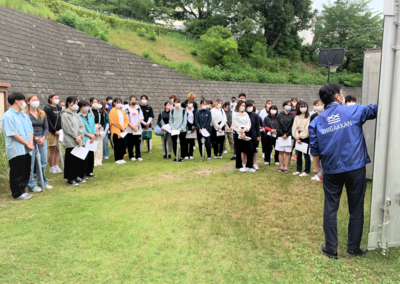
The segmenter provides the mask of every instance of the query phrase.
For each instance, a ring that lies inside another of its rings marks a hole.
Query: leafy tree
[[[186,34],[188,34],[195,37],[199,37],[207,32],[207,30],[214,26],[220,26],[227,27],[229,23],[226,16],[220,15],[214,15],[207,19],[192,19],[185,22],[186,30],[185,29]]]
[[[252,52],[252,50],[256,43],[260,43],[262,44],[266,50],[266,40],[262,33],[255,33],[257,34],[250,33],[246,33],[240,37],[238,41],[238,52],[241,56],[245,57],[249,57],[249,56]]]
[[[205,34],[200,37],[201,42],[200,46],[199,51],[200,56],[212,66],[219,65],[224,66],[228,66],[235,62],[237,62],[239,58],[237,51],[237,44],[231,33],[227,28],[220,26],[215,26],[207,30],[206,34]]]
[[[349,69],[350,66],[353,71],[362,71],[363,58],[364,52],[367,48],[380,47],[382,42],[383,26],[382,20],[379,14],[371,10],[367,10],[366,8],[370,1],[360,0],[336,0],[331,6],[325,5],[322,19],[317,24],[315,34],[319,48],[346,48],[346,62],[342,69]]]
[[[262,42],[256,42],[252,48],[252,53],[250,54],[250,58],[249,63],[255,68],[264,68],[268,65],[267,47],[266,45],[261,43]]]
[[[233,13],[243,17],[247,17],[252,20],[255,25],[262,27],[268,45],[274,49],[284,33],[290,29],[294,29],[296,32],[310,27],[310,21],[316,12],[311,11],[311,0],[244,0],[239,2],[232,0],[227,0],[224,5],[224,8],[227,13]]]

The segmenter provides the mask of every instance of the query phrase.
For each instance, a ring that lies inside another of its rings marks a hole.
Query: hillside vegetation
[[[280,42],[274,50],[267,47],[263,38],[243,36],[236,42],[228,29],[221,26],[214,26],[209,29],[198,39],[187,39],[182,33],[156,25],[152,25],[130,20],[125,20],[103,15],[89,10],[81,9],[59,0],[0,0],[0,4],[51,19],[55,18],[59,22],[120,47],[199,80],[227,81],[284,84],[320,85],[326,84],[328,68],[319,68],[316,64],[317,55],[314,48],[301,46],[301,40],[296,33],[282,38],[282,44],[286,46],[292,46],[294,52],[283,51]],[[332,80],[346,86],[357,87],[362,86],[362,73],[351,73],[346,70],[332,74]],[[36,7],[43,7],[46,13],[37,11]]]

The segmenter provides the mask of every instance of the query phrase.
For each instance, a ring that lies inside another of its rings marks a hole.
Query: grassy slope
[[[225,283],[379,283],[396,283],[400,267],[400,249],[391,249],[388,258],[381,256],[378,251],[371,251],[364,259],[351,259],[345,255],[348,217],[345,193],[338,216],[339,261],[327,260],[320,252],[320,246],[324,240],[322,225],[323,195],[320,184],[294,176],[276,173],[277,166],[263,167],[255,174],[243,174],[235,171],[228,155],[221,160],[214,160],[210,163],[200,163],[198,151],[195,152],[195,160],[177,164],[161,159],[160,141],[156,137],[152,154],[144,154],[144,161],[119,165],[114,164],[112,159],[106,161],[102,167],[96,167],[95,172],[99,177],[76,188],[67,187],[61,175],[48,175],[55,189],[37,194],[28,202],[13,202],[6,196],[0,197],[0,238],[4,244],[0,248],[0,274],[2,283]],[[366,219],[362,244],[366,245],[371,190],[369,185],[365,205]]]

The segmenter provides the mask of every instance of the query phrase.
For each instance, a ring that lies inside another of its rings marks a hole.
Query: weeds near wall
[[[55,14],[51,11],[51,9],[40,3],[34,2],[28,2],[21,0],[0,0],[0,5],[3,6],[21,11],[27,13],[35,15],[46,18],[55,20],[56,18]]]
[[[6,191],[8,183],[9,183],[9,167],[8,160],[6,155],[5,138],[4,134],[0,129],[0,192]]]

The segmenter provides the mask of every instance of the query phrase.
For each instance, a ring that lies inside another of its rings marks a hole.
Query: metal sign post
[[[330,83],[330,79],[331,67],[338,66],[342,66],[344,63],[345,53],[345,49],[343,48],[336,48],[334,49],[321,49],[319,54],[318,65],[328,67],[328,83]]]

